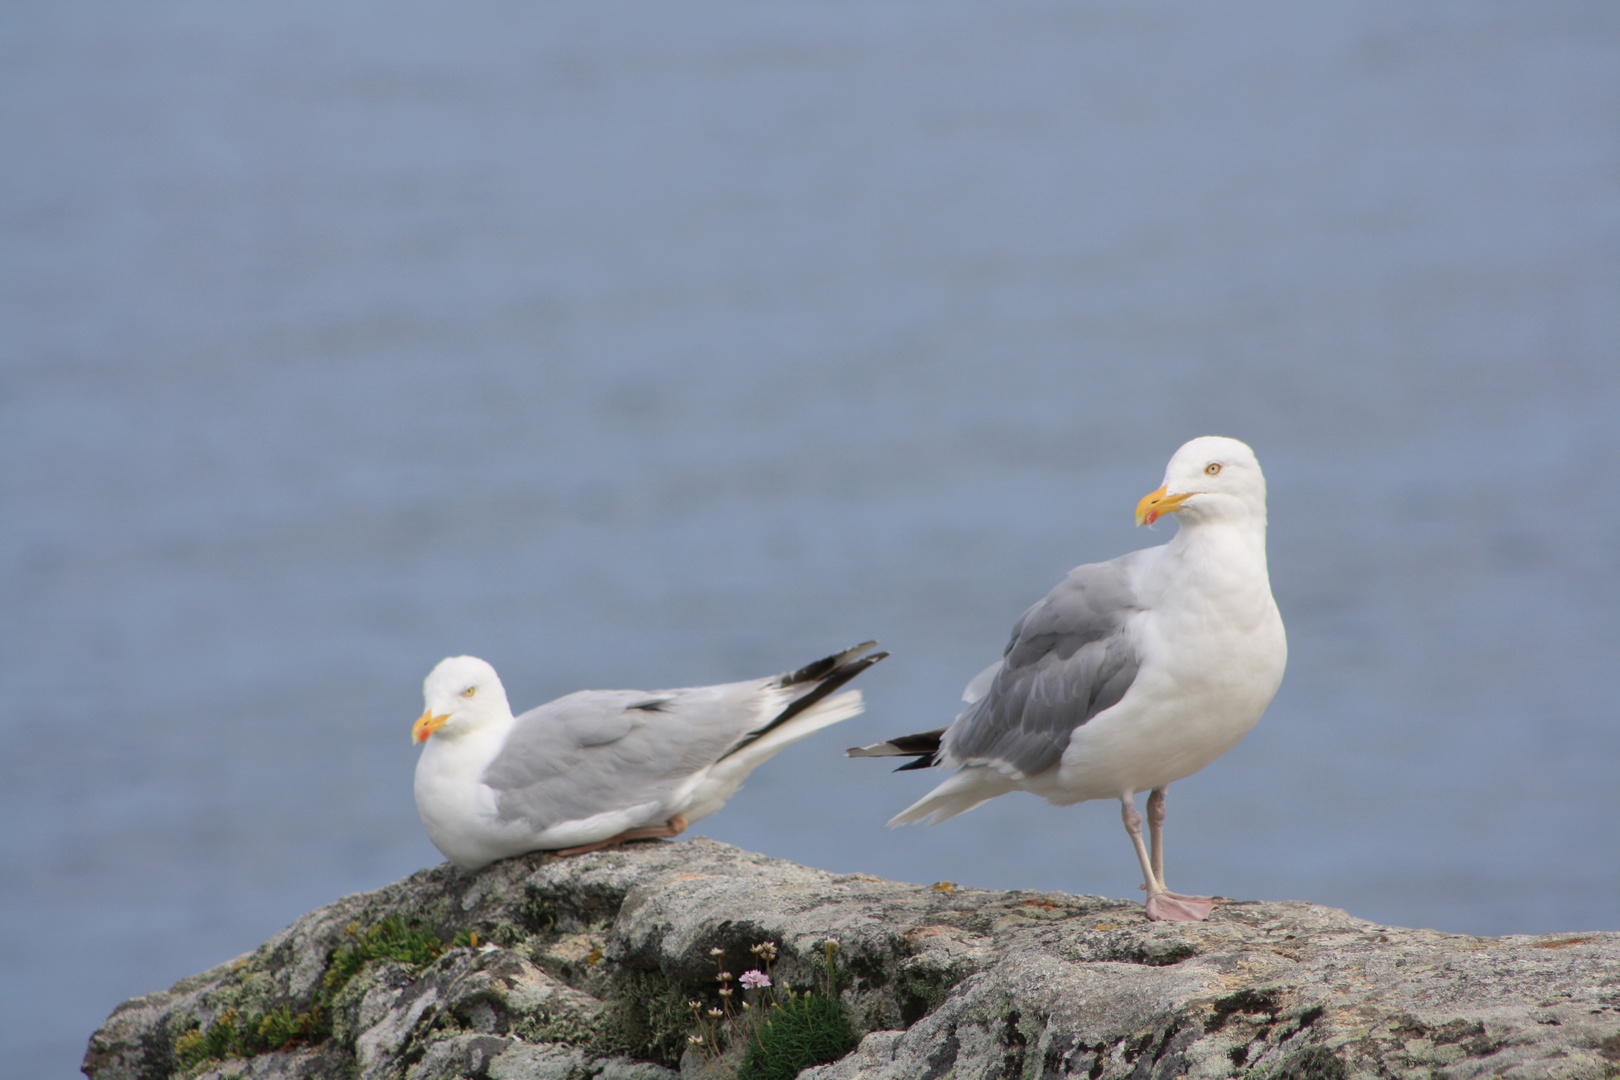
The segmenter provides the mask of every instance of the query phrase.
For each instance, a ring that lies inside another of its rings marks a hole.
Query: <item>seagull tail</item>
[[[809,684],[808,690],[795,697],[769,722],[742,739],[721,758],[722,763],[743,751],[764,743],[774,748],[756,760],[762,761],[781,748],[827,726],[860,714],[863,709],[861,695],[857,690],[830,699],[833,693],[868,668],[890,655],[887,651],[862,657],[878,643],[869,640],[782,676],[775,683],[784,690],[796,690]],[[774,737],[785,733],[792,733],[786,738]],[[751,750],[748,756],[751,760],[755,755]]]
[[[845,753],[850,757],[910,757],[915,759],[898,767],[894,771],[907,771],[931,767],[938,763],[942,735],[947,729],[942,727],[934,730],[895,738],[879,743],[863,747],[850,748]]]
[[[718,761],[707,773],[712,780],[739,783],[754,769],[786,747],[805,738],[826,727],[860,715],[864,707],[860,691],[852,690],[821,702],[809,709],[801,711],[787,722],[773,725],[768,731],[757,733]]]
[[[973,809],[990,799],[1017,789],[1016,782],[988,767],[971,765],[961,769],[887,823],[891,827],[923,821],[931,826]]]

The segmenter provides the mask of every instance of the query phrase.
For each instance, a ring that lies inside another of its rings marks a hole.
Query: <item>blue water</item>
[[[895,654],[863,678],[868,714],[781,755],[699,832],[788,859],[909,880],[1135,895],[1136,867],[1112,804],[1056,809],[1013,795],[933,830],[880,827],[932,781],[841,758],[842,747],[946,723],[965,681],[998,654],[1013,618],[1072,566],[1166,538],[1131,528],[1131,511],[1185,438],[1215,432],[1249,440],[1271,479],[1273,585],[1290,632],[1290,672],[1267,717],[1237,750],[1171,791],[1169,867],[1175,887],[1249,898],[1305,898],[1385,922],[1483,934],[1620,928],[1620,737],[1611,690],[1620,626],[1620,126],[1620,10],[1609,3],[968,5],[928,3],[525,6],[9,4],[0,20],[0,258],[4,756],[0,758],[0,1060],[18,1076],[70,1075],[90,1032],[118,1002],[248,950],[310,908],[436,862],[409,794],[421,678],[442,655],[473,652],[497,665],[519,709],[584,686],[656,688],[766,675],[872,636]]]

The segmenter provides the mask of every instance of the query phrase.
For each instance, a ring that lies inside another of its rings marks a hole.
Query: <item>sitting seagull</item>
[[[735,793],[750,772],[786,746],[863,711],[859,690],[828,696],[888,653],[861,657],[877,643],[867,642],[783,675],[729,684],[663,691],[579,691],[514,717],[495,669],[483,660],[465,656],[443,659],[424,681],[426,710],[413,727],[413,741],[426,744],[415,771],[415,801],[432,842],[446,857],[465,869],[477,869],[499,859],[539,849],[574,855],[634,839],[676,836],[695,821],[714,813]]]
[[[1009,791],[1026,790],[1061,806],[1104,797],[1121,799],[1123,819],[1144,873],[1147,915],[1153,919],[1198,920],[1210,914],[1214,900],[1169,892],[1164,881],[1162,842],[1166,786],[1206,766],[1238,742],[1254,725],[1279,687],[1287,658],[1284,628],[1271,592],[1265,551],[1266,487],[1257,459],[1247,444],[1229,438],[1201,437],[1182,445],[1168,464],[1162,487],[1141,499],[1135,514],[1138,525],[1175,513],[1182,526],[1169,543],[1078,568],[1017,621],[1002,659],[971,680],[963,695],[968,706],[949,727],[848,751],[851,756],[915,756],[902,770],[938,766],[960,769],[888,824],[938,823]],[[1144,846],[1134,794],[1149,789],[1147,808],[1152,850]]]

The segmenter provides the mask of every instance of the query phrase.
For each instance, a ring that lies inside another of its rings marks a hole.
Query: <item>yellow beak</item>
[[[1145,524],[1151,525],[1163,515],[1177,510],[1192,493],[1185,493],[1174,495],[1167,495],[1165,486],[1160,488],[1142,498],[1136,507],[1135,518],[1137,526]]]
[[[450,714],[434,716],[429,708],[414,724],[412,730],[413,743],[423,743],[449,719]]]

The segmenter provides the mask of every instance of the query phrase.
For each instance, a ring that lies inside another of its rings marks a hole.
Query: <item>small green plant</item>
[[[235,1009],[224,1010],[206,1030],[196,1029],[182,1034],[176,1041],[175,1050],[183,1068],[193,1068],[211,1060],[249,1057],[283,1048],[294,1043],[318,1041],[326,1036],[319,1006],[294,1015],[290,1006],[285,1005],[244,1019]]]
[[[795,995],[772,1011],[756,1031],[737,1076],[739,1080],[791,1080],[805,1068],[838,1060],[854,1048],[858,1040],[837,1000],[815,994]]]
[[[837,959],[839,944],[836,938],[827,938],[823,944],[826,984],[826,996],[811,993],[791,994],[761,1019],[737,1075],[737,1080],[790,1080],[805,1068],[838,1060],[854,1048],[859,1040],[839,1004]]]
[[[775,943],[764,941],[751,949],[762,965],[737,978],[724,969],[722,948],[710,950],[716,962],[721,1006],[707,1008],[698,1000],[689,1003],[699,1030],[688,1038],[689,1044],[706,1058],[706,1075],[732,1076],[739,1080],[787,1080],[808,1066],[835,1061],[854,1047],[858,1040],[838,1001],[838,941],[829,937],[822,947],[826,994],[793,991],[774,978]],[[737,986],[741,987],[747,999],[736,1005]]]

